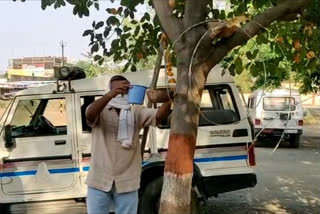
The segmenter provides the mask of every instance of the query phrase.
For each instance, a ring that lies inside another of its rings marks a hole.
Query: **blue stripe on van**
[[[199,163],[205,162],[209,162],[226,161],[230,161],[241,160],[245,160],[247,159],[247,155],[240,155],[236,156],[230,156],[218,157],[202,158],[196,158],[195,157],[194,162]]]
[[[80,171],[79,168],[63,168],[59,169],[53,169],[47,170],[51,173],[49,174],[56,174],[67,173],[78,172]]]
[[[34,170],[30,171],[27,171],[13,172],[0,173],[0,178],[5,177],[15,177],[22,176],[31,175],[35,175],[36,173],[36,171]]]
[[[0,173],[0,178],[5,177],[18,177],[22,176],[35,175],[37,171],[35,170],[31,170],[29,171],[11,172]],[[57,174],[70,173],[79,172],[79,168],[62,168],[58,169],[50,169],[48,170],[50,174]]]
[[[212,162],[225,161],[226,161],[246,160],[248,155],[239,155],[237,156],[228,156],[220,157],[200,158],[195,158],[194,161],[196,163]],[[5,177],[14,177],[27,176],[34,175],[36,174],[36,170],[30,170],[30,171],[10,172],[0,173],[0,178]],[[51,174],[55,174],[70,173],[78,172],[81,170],[80,169],[75,167],[73,168],[67,168],[53,169],[49,169],[49,173]],[[89,171],[90,167],[88,166],[84,167],[83,166],[83,171]],[[152,162],[144,161],[142,163],[142,166],[144,166]]]

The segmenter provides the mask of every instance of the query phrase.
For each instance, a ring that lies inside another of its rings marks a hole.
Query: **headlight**
[[[67,66],[59,68],[59,80],[74,80],[86,78],[86,75],[83,69],[78,67],[65,67]]]
[[[70,75],[71,71],[68,67],[62,67],[59,69],[59,73],[62,78],[66,78]]]

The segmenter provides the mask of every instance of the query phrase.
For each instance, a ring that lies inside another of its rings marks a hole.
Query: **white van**
[[[255,131],[256,134],[261,133],[259,137],[260,139],[265,138],[271,138],[275,137],[278,138],[283,135],[289,140],[292,147],[298,148],[300,144],[300,137],[303,132],[303,111],[300,93],[298,90],[282,89],[277,89],[272,91],[268,91],[258,90],[252,93],[248,100],[248,108],[251,113],[252,120],[254,121]]]
[[[93,101],[106,93],[111,75],[97,78],[68,81],[59,81],[55,84],[28,89],[17,93],[1,119],[0,158],[0,204],[6,204],[67,199],[80,199],[86,197],[87,188],[84,183],[90,167],[91,147],[91,129],[86,125],[84,112],[87,106]],[[229,72],[222,76],[220,67],[210,73],[203,95],[199,128],[194,164],[194,171],[193,184],[196,195],[193,200],[204,199],[227,192],[256,186],[256,176],[253,170],[255,163],[254,147],[251,146],[253,129],[249,122],[237,89]],[[139,191],[140,200],[139,213],[150,213],[155,210],[160,196],[165,158],[169,133],[169,127],[167,123],[155,128],[150,128],[144,160],[142,164],[141,187]],[[152,78],[153,72],[123,73],[133,84],[150,85]],[[166,79],[161,70],[158,82],[157,89],[166,87]]]

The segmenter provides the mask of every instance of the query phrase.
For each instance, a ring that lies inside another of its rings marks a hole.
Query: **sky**
[[[97,11],[92,7],[90,16],[81,18],[73,15],[71,6],[67,6],[56,10],[53,7],[47,8],[44,12],[41,8],[41,0],[28,0],[23,3],[18,0],[14,2],[11,0],[0,0],[0,74],[7,70],[9,59],[14,58],[33,56],[61,56],[61,48],[59,44],[61,40],[66,41],[65,56],[74,60],[86,58],[80,54],[90,52],[89,43],[89,37],[82,37],[84,30],[93,28],[91,26],[93,20],[105,20],[109,14],[103,9]],[[101,7],[104,8],[112,3],[105,2]]]

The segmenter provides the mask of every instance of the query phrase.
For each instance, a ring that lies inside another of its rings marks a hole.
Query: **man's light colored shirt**
[[[134,113],[134,124],[135,124],[133,136],[132,147],[128,149],[121,146],[121,142],[117,141],[119,122],[119,117],[115,109],[107,105],[101,113],[94,123],[88,123],[92,128],[92,136],[91,157],[90,168],[86,183],[89,186],[106,192],[110,191],[114,181],[117,193],[121,193],[133,191],[139,189],[140,185],[141,165],[141,148],[139,138],[139,132],[143,127],[153,125],[151,126],[156,126],[156,115],[157,109],[152,109],[141,106],[133,106],[132,110]]]

